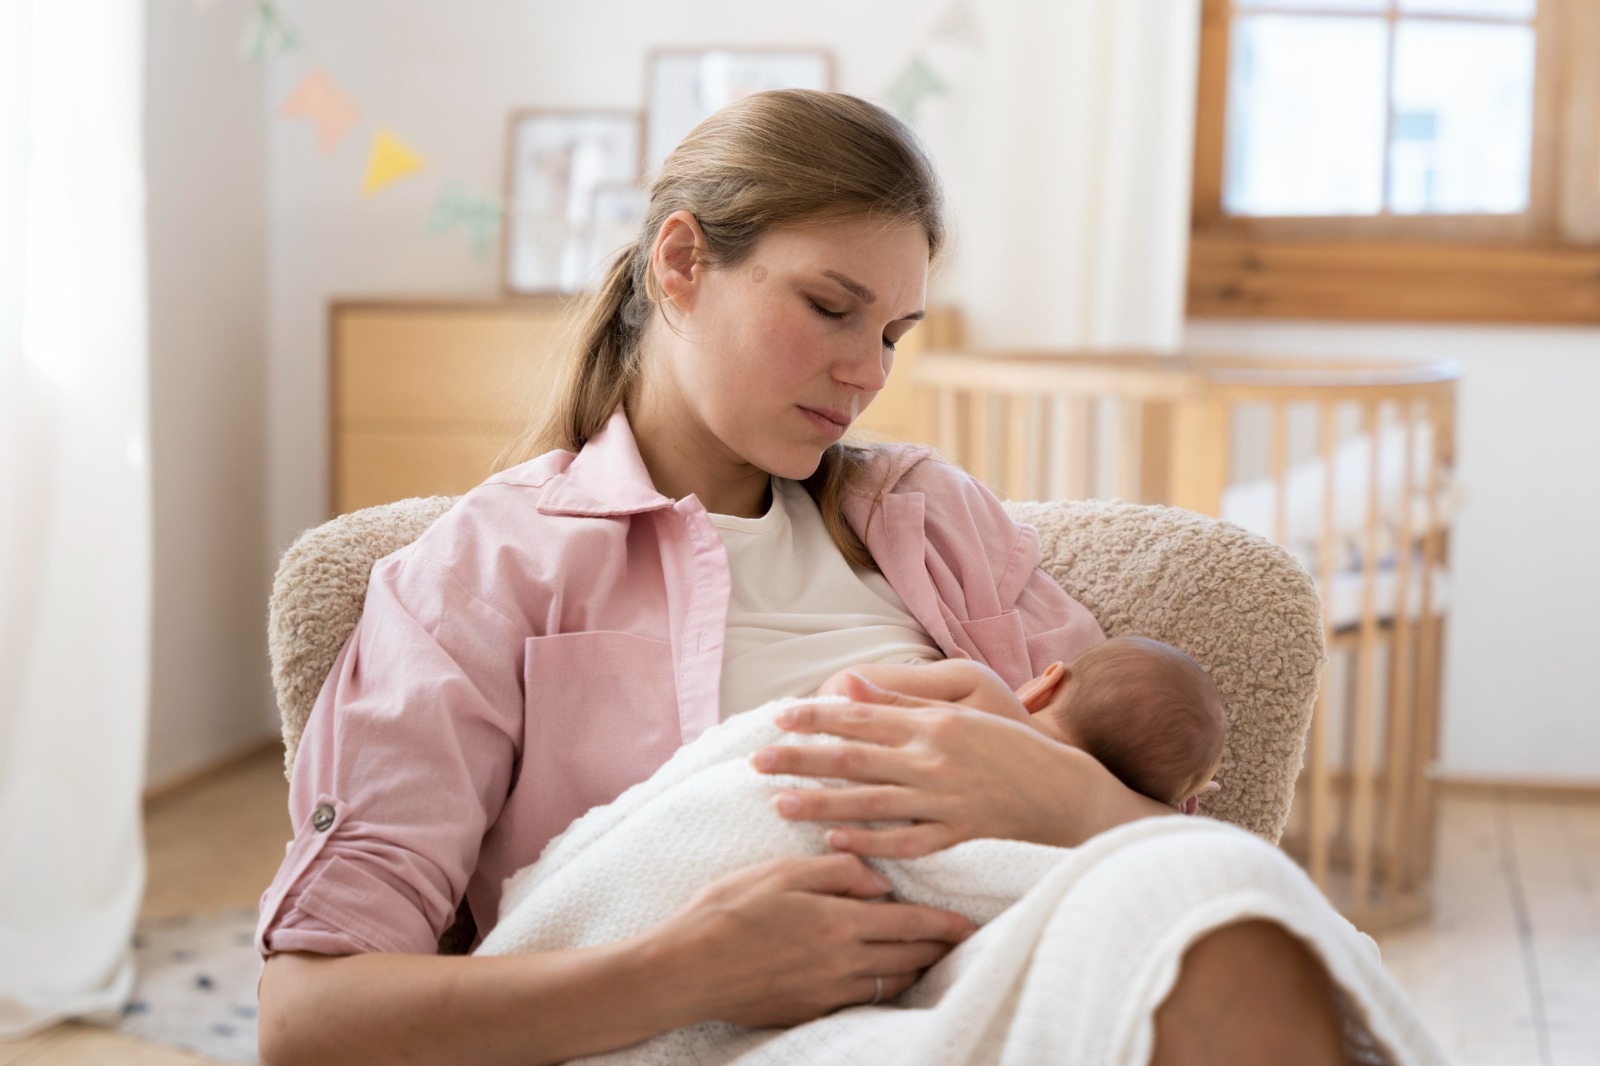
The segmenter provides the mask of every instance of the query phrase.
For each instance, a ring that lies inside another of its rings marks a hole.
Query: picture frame
[[[644,175],[653,176],[672,149],[706,117],[750,93],[777,88],[805,88],[834,91],[835,65],[832,51],[818,47],[738,47],[680,47],[655,49],[647,54],[645,77],[646,94]]]
[[[643,120],[637,110],[593,109],[517,109],[508,120],[505,187],[506,225],[503,244],[502,287],[509,296],[573,295],[595,284],[601,263],[594,258],[604,241],[594,233],[597,187],[639,187],[642,174]]]

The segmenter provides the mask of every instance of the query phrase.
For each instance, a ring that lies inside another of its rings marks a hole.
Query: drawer
[[[523,425],[528,419],[530,402],[548,388],[563,326],[559,305],[535,304],[528,309],[484,311],[336,308],[334,324],[333,411],[335,427],[357,422],[432,422],[465,425]]]
[[[332,509],[335,515],[414,496],[460,495],[490,477],[493,461],[515,432],[388,432],[345,429],[336,438]]]

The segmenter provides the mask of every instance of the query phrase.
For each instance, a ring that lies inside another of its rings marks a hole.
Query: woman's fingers
[[[778,861],[772,864],[785,888],[812,893],[858,897],[864,900],[884,895],[890,888],[889,882],[854,855],[837,854]]]
[[[795,704],[779,713],[774,719],[777,725],[789,732],[806,733],[823,733],[890,746],[903,744],[915,735],[927,715],[939,713],[940,703],[884,692],[879,703],[858,700]]]
[[[976,931],[976,925],[957,913],[914,904],[889,902],[861,903],[855,907],[856,935],[859,940],[874,943],[896,943],[937,942],[947,946],[961,942]]]
[[[782,817],[798,820],[883,821],[931,817],[933,812],[918,806],[918,795],[911,790],[895,784],[878,786],[805,789],[779,793],[774,799],[774,806]]]
[[[913,825],[882,829],[856,827],[833,829],[827,835],[827,843],[836,850],[862,856],[885,858],[914,858],[929,854],[959,842],[962,838],[947,824],[934,820]]]
[[[858,782],[880,784],[909,784],[920,776],[904,751],[875,744],[845,742],[834,744],[776,745],[759,749],[750,755],[750,763],[758,772],[839,778]]]

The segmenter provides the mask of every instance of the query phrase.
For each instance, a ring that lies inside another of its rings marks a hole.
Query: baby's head
[[[1037,723],[1059,739],[1088,751],[1132,789],[1165,803],[1178,805],[1206,790],[1221,761],[1225,730],[1221,696],[1205,671],[1180,649],[1143,637],[1117,637],[1083,652],[1066,667],[1062,682],[1034,716]]]

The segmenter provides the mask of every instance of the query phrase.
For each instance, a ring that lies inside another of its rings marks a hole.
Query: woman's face
[[[657,276],[671,301],[670,319],[677,330],[656,330],[663,367],[669,374],[656,391],[676,394],[679,430],[688,436],[679,446],[714,466],[747,464],[784,478],[801,479],[814,472],[824,449],[838,439],[883,388],[894,359],[893,346],[922,318],[928,266],[927,237],[919,226],[850,219],[769,231],[738,266],[708,269],[682,256],[685,243],[704,239],[690,214],[669,217],[656,246]]]

